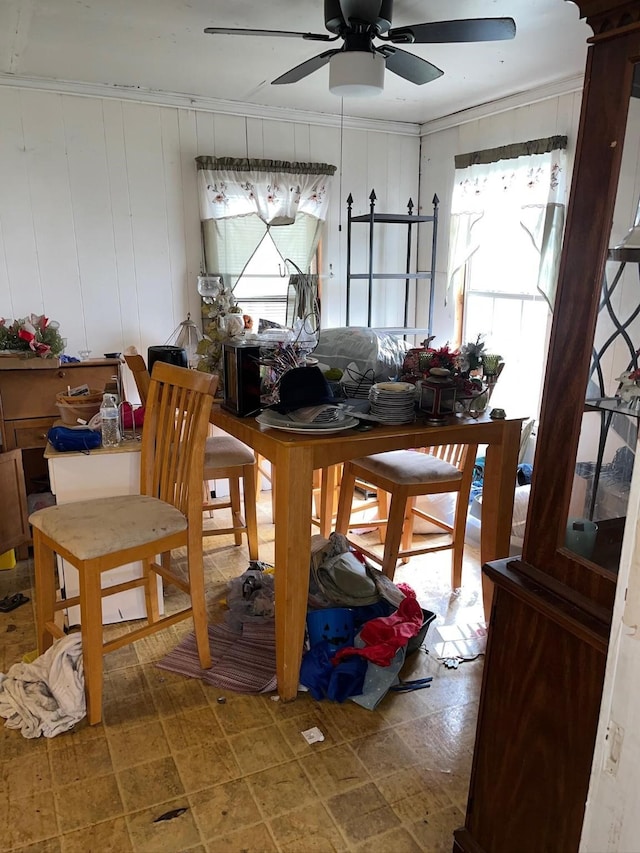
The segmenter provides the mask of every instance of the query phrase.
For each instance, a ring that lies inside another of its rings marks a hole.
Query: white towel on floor
[[[73,633],[54,642],[50,648],[31,663],[17,663],[11,666],[7,674],[0,673],[0,717],[6,718],[6,728],[21,729],[24,737],[33,738],[40,736],[51,737],[68,730],[86,715],[86,707],[81,637],[80,633]]]

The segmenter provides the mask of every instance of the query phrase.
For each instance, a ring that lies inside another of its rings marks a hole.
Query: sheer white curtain
[[[466,266],[496,222],[492,211],[500,210],[501,217],[508,216],[525,230],[534,246],[538,260],[537,287],[553,310],[564,222],[566,193],[566,137],[552,137],[456,157],[455,183],[452,200],[449,254],[449,278],[447,296],[463,293]]]
[[[330,179],[337,167],[328,164],[228,158],[197,157],[199,201],[203,235],[204,264],[208,273],[221,273],[232,288],[267,232],[283,258],[290,258],[303,270],[308,270],[316,250],[328,209]]]

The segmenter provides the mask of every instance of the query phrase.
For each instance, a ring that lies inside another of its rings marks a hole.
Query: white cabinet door
[[[51,488],[58,504],[139,492],[140,458],[139,445],[134,444],[131,449],[95,450],[89,454],[73,453],[48,455]],[[102,602],[104,624],[143,618],[147,615],[143,588],[136,588],[104,598]],[[106,588],[142,575],[142,564],[136,561],[102,574],[102,587]],[[58,557],[59,578],[65,597],[71,597],[79,593],[78,571],[66,561]],[[67,614],[69,626],[80,624],[80,607],[68,607]],[[162,582],[158,576],[157,584],[160,613],[164,613]]]

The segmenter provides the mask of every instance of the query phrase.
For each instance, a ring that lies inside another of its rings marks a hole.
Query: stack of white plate
[[[403,424],[413,421],[415,416],[415,385],[405,382],[385,382],[374,384],[369,392],[370,408],[370,414],[376,417],[380,422],[390,424]]]
[[[341,387],[346,398],[355,399],[368,399],[369,393],[373,386],[373,382],[370,380],[362,379],[360,382],[348,381],[341,382]]]

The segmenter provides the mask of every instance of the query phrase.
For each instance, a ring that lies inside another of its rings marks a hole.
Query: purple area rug
[[[158,667],[190,677],[202,679],[205,683],[221,688],[243,693],[258,693],[271,692],[277,689],[275,654],[275,619],[254,619],[243,623],[237,629],[223,623],[209,626],[208,630],[212,661],[212,668],[204,671],[200,666],[194,633],[190,634],[172,651],[157,663]]]

